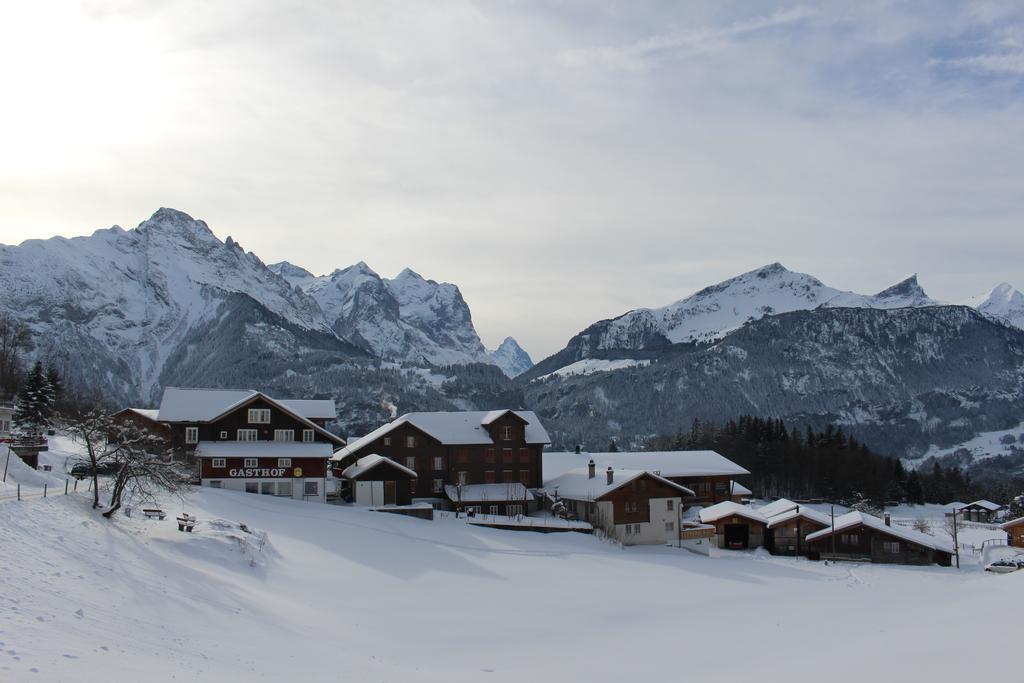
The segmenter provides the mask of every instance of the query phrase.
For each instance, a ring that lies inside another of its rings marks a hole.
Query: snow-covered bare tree
[[[61,418],[61,425],[71,437],[84,446],[88,457],[93,483],[93,508],[100,508],[98,475],[101,469],[112,472],[110,509],[104,514],[108,517],[120,507],[127,494],[141,501],[154,500],[158,492],[181,493],[188,484],[189,472],[165,456],[166,444],[160,436],[131,423],[117,422],[102,410],[91,408]]]

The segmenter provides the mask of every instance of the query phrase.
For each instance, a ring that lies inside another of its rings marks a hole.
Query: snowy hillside
[[[986,294],[975,296],[968,300],[966,304],[975,308],[985,315],[1024,330],[1024,294],[1007,283],[1001,283]]]
[[[321,277],[315,277],[306,270],[287,262],[274,263],[270,268],[315,299],[332,329],[340,336],[378,357],[390,360],[441,365],[492,362],[476,333],[469,308],[456,285],[426,280],[408,267],[392,280],[381,277],[363,261]]]
[[[304,680],[398,681],[651,680],[682,669],[691,680],[735,682],[774,676],[771,662],[798,641],[801,662],[784,676],[794,683],[817,681],[846,652],[869,652],[870,656],[846,658],[834,680],[1005,680],[1006,658],[1018,629],[1014,598],[1024,586],[1024,575],[988,576],[968,557],[964,569],[819,563],[756,553],[716,551],[710,559],[671,547],[621,547],[579,534],[538,534],[474,528],[452,518],[432,522],[361,510],[203,488],[182,503],[166,502],[168,513],[190,512],[199,519],[194,534],[178,533],[173,518],[161,521],[122,517],[105,522],[80,495],[0,503],[0,547],[5,548],[0,583],[0,676],[6,680],[194,680],[205,681]],[[978,615],[984,615],[986,637],[976,638]],[[970,656],[948,657],[951,641]],[[500,631],[470,625],[491,624],[500,615]]]
[[[508,377],[513,378],[527,371],[533,366],[533,362],[529,355],[518,343],[513,337],[506,337],[497,349],[488,352],[492,360]]]

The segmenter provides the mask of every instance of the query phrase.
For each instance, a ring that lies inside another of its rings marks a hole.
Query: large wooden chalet
[[[858,511],[853,511],[835,519],[835,524],[806,536],[812,558],[867,561],[878,563],[924,565],[935,564],[949,567],[955,550],[951,542],[907,528],[892,526],[888,515],[884,520]]]
[[[1000,528],[1007,533],[1007,542],[1009,546],[1020,548],[1024,548],[1024,516],[1016,519],[1010,520],[1000,525]]]
[[[463,496],[461,501],[451,498],[448,487],[455,486],[464,493],[476,492],[471,487],[478,485],[505,484],[488,489],[488,499],[481,506],[497,505],[504,511],[506,505],[527,505],[519,495],[519,488],[506,485],[518,483],[526,490],[542,486],[542,448],[551,441],[537,416],[531,411],[495,410],[487,411],[408,413],[377,429],[336,452],[332,459],[335,473],[343,475],[347,468],[370,455],[378,455],[391,460],[417,475],[409,481],[410,498],[428,501],[442,507],[471,502]],[[369,475],[360,471],[362,482]]]
[[[257,391],[166,388],[156,420],[169,426],[171,448],[189,461],[198,460],[200,482],[205,486],[317,501],[325,501],[327,463],[334,450],[345,445],[345,441],[325,429],[325,424],[336,417],[334,402],[330,400],[279,400]]]
[[[587,467],[569,471],[547,481],[544,488],[545,500],[554,505],[563,505],[573,518],[585,521],[625,545],[678,543],[680,539],[681,515],[684,499],[693,497],[693,491],[659,475],[643,470],[614,469],[609,467],[599,472],[594,460],[590,460]]]
[[[685,505],[706,506],[725,501],[738,501],[749,496],[751,492],[734,481],[734,477],[751,474],[747,470],[714,451],[705,450],[689,451],[589,453],[551,452],[544,453],[544,470],[549,480],[565,472],[586,467],[590,460],[594,461],[598,469],[612,468],[648,471],[692,491],[693,495],[684,500]]]

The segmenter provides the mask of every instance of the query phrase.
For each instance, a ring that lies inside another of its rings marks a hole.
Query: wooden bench
[[[192,532],[197,520],[195,516],[188,515],[187,513],[183,513],[182,515],[176,518],[178,525],[178,531]]]
[[[148,509],[144,509],[142,510],[147,519],[157,518],[160,520],[164,520],[166,517],[166,513],[160,509],[156,509],[150,508]]]

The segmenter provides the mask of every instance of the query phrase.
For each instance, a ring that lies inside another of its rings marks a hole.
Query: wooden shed
[[[388,458],[375,454],[360,457],[356,462],[344,469],[342,476],[350,482],[354,503],[361,505],[373,506],[390,505],[410,505],[412,501],[413,482],[418,478],[416,472]]]
[[[765,533],[768,521],[766,517],[756,510],[744,505],[729,500],[700,510],[699,518],[702,523],[713,525],[716,530],[716,540],[719,548],[740,550],[761,547],[764,543]]]
[[[950,566],[955,549],[950,541],[919,532],[907,527],[892,527],[890,522],[858,511],[853,511],[835,519],[835,529],[831,526],[806,536],[812,556],[827,559],[866,561],[877,563]]]

